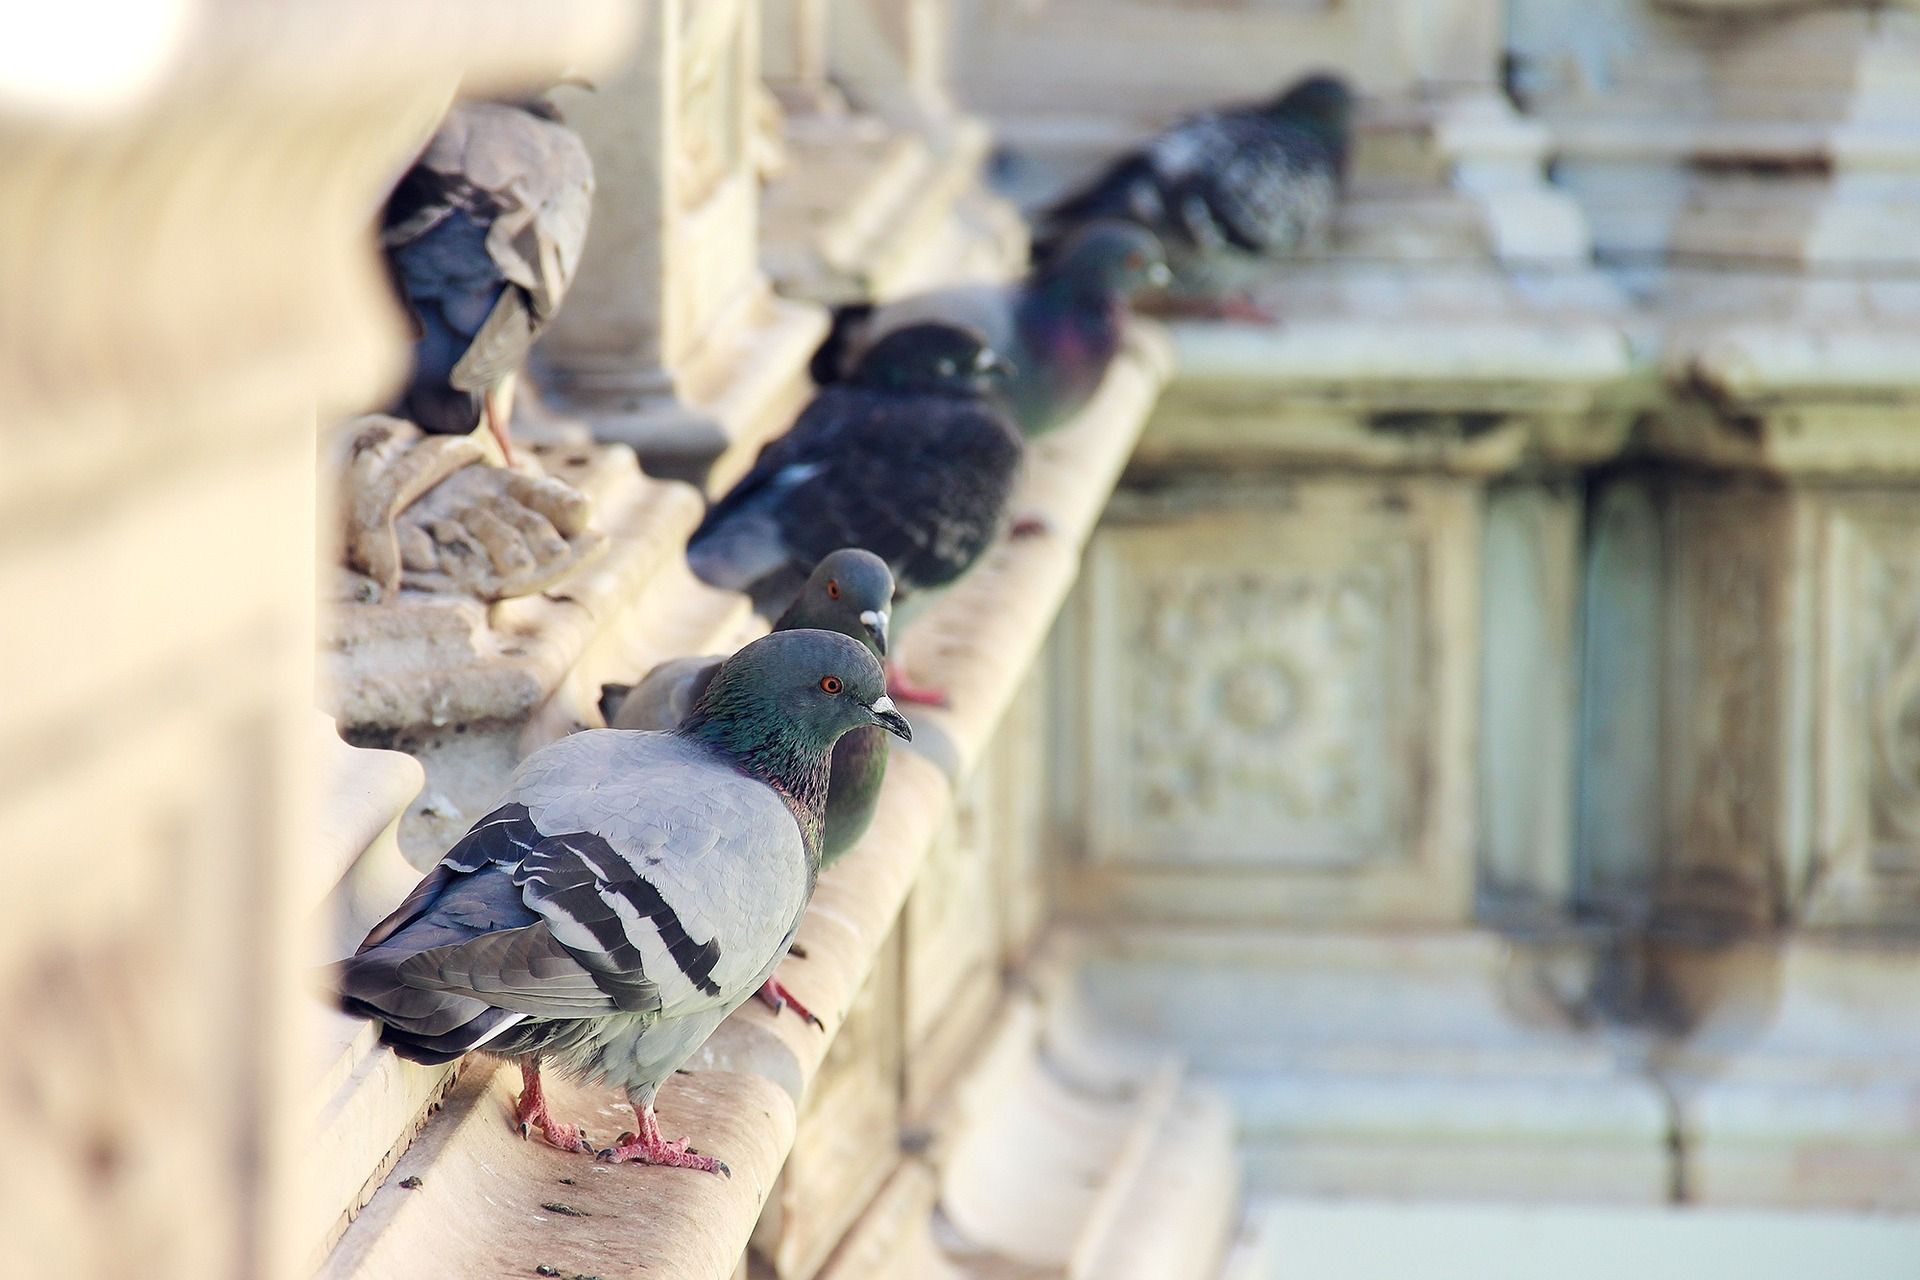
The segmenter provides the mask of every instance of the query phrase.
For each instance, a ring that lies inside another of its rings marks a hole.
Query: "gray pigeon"
[[[874,725],[908,738],[909,726],[886,696],[882,667],[863,644],[834,632],[794,629],[753,641],[723,664],[688,718],[668,733],[594,729],[562,738],[525,759],[495,809],[477,822],[340,969],[344,1007],[383,1023],[382,1039],[404,1058],[442,1063],[475,1049],[520,1063],[526,1085],[515,1111],[524,1135],[535,1126],[557,1148],[590,1151],[585,1134],[549,1115],[539,1073],[549,1063],[580,1079],[622,1085],[636,1114],[636,1130],[600,1152],[600,1158],[727,1172],[723,1163],[661,1136],[651,1105],[659,1087],[731,1012],[772,974],[793,938],[818,876],[831,747],[848,730]]]
[[[837,309],[832,330],[812,360],[812,376],[823,385],[846,379],[880,338],[911,324],[935,321],[972,327],[1010,367],[1003,396],[1016,422],[1029,437],[1056,428],[1085,406],[1102,382],[1124,339],[1128,300],[1141,291],[1166,285],[1169,278],[1161,247],[1152,235],[1124,221],[1077,229],[1060,251],[1017,283],[961,285],[913,295],[881,305],[857,304]]]
[[[821,561],[794,602],[773,625],[774,632],[810,628],[840,632],[864,643],[877,658],[885,659],[894,583],[883,561],[865,550],[840,549]],[[888,762],[888,732],[872,725],[847,732],[834,747],[826,808],[821,866],[830,866],[852,848],[870,825]],[[656,665],[630,691],[608,685],[607,694],[619,700],[607,722],[617,729],[667,729],[682,722],[723,662],[722,657],[682,657]],[[775,977],[770,977],[757,994],[776,1012],[789,1006],[801,1017],[819,1026],[819,1019]]]
[[[712,507],[690,541],[687,559],[696,574],[710,584],[749,592],[763,617],[779,616],[823,557],[843,547],[864,548],[884,560],[895,578],[897,599],[952,582],[972,566],[1000,532],[1025,450],[1020,433],[988,397],[999,365],[978,334],[944,324],[919,324],[888,334],[865,356],[849,383],[822,388],[787,434],[766,445],[750,472]]]
[[[511,463],[510,422],[513,379],[540,330],[555,314],[578,266],[586,238],[594,184],[590,157],[583,143],[544,102],[523,106],[474,102],[456,106],[387,201],[380,238],[393,276],[416,326],[414,368],[396,411],[432,434],[466,434],[484,419]]]
[[[1335,212],[1347,162],[1352,98],[1345,82],[1327,74],[1304,78],[1268,104],[1200,113],[1182,120],[1120,159],[1040,214],[1036,253],[1041,259],[1064,250],[1064,238],[1093,219],[1124,218],[1154,231],[1165,247],[1174,276],[1173,309],[1270,320],[1243,296],[1237,303],[1226,297],[1261,274],[1261,263],[1286,258],[1324,240]]]

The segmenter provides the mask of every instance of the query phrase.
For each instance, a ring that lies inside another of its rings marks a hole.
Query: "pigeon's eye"
[[[1145,259],[1139,252],[1128,254],[1124,265],[1130,271],[1138,272],[1145,269]]]
[[[826,590],[830,599],[838,600],[841,596],[841,590],[836,579],[830,579],[826,585]]]
[[[843,685],[841,680],[837,676],[827,675],[820,680],[819,687],[825,692],[831,695],[837,695],[842,691]]]

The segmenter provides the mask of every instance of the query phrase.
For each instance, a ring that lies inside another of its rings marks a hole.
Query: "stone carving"
[[[744,3],[730,3],[687,6],[680,69],[677,194],[683,210],[700,207],[731,174],[741,170],[745,144],[741,108]]]
[[[335,517],[343,575],[342,597],[361,602],[389,599],[401,590],[466,594],[488,601],[533,593],[557,581],[603,545],[602,535],[590,526],[593,508],[588,498],[568,484],[538,472],[529,460],[517,468],[490,465],[486,447],[474,437],[427,436],[411,423],[382,415],[369,415],[340,424],[323,443],[337,480]]]
[[[1422,572],[1421,551],[1409,541],[1376,544],[1356,558],[1292,563],[1209,563],[1201,557],[1142,568],[1125,594],[1132,660],[1122,678],[1125,754],[1132,777],[1107,798],[1122,803],[1099,847],[1142,852],[1143,833],[1156,860],[1330,866],[1397,858],[1408,853],[1409,783],[1405,746],[1416,739],[1421,707],[1412,695],[1418,648],[1412,620]]]
[[[1905,499],[1849,498],[1826,524],[1821,691],[1813,761],[1818,813],[1814,864],[1807,869],[1807,916],[1822,923],[1911,922],[1920,911],[1920,537]]]

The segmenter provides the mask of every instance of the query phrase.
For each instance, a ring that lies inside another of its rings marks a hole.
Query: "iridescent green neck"
[[[784,719],[770,713],[764,705],[749,704],[716,679],[676,732],[715,748],[749,774],[773,788],[788,805],[800,827],[811,859],[817,863],[820,855],[832,746],[809,743]]]

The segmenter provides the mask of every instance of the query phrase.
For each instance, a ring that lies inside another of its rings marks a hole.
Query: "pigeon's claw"
[[[731,1177],[730,1169],[721,1160],[692,1151],[685,1140],[666,1140],[660,1133],[651,1106],[635,1106],[639,1130],[621,1134],[615,1146],[601,1150],[597,1157],[601,1162],[614,1163],[630,1162],[665,1167],[686,1168]]]
[[[1016,518],[1009,527],[1009,537],[1015,540],[1048,535],[1052,534],[1052,525],[1045,516],[1037,513],[1031,513]]]
[[[817,1028],[824,1030],[824,1023],[787,988],[776,977],[768,978],[756,993],[757,997],[777,1014],[789,1007],[803,1019]]]
[[[563,1151],[586,1153],[593,1150],[580,1126],[558,1122],[549,1114],[541,1083],[537,1061],[522,1064],[525,1086],[515,1105],[514,1116],[523,1139],[527,1139],[535,1128],[539,1129],[547,1143]]]
[[[949,696],[944,689],[916,684],[906,674],[902,668],[890,662],[887,666],[888,693],[896,701],[944,708],[950,705]]]

